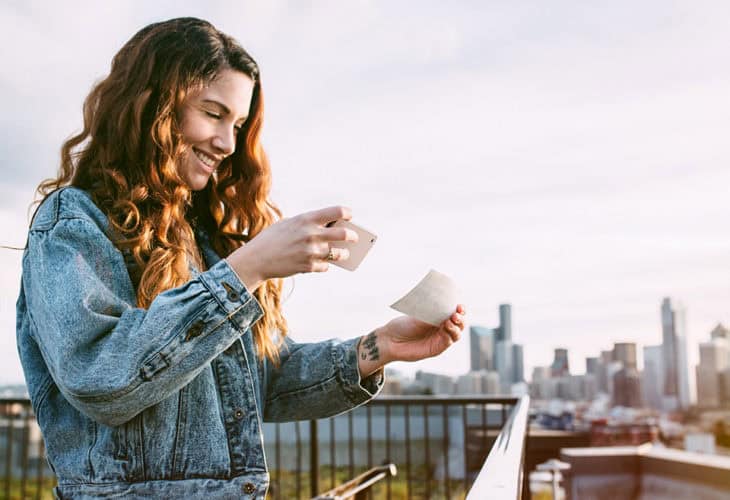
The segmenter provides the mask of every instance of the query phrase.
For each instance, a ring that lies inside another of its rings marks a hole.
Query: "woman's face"
[[[203,88],[189,94],[178,112],[183,139],[188,147],[178,166],[179,175],[191,190],[201,190],[206,186],[209,179],[223,159],[235,151],[237,133],[248,116],[254,87],[254,81],[242,72],[226,69],[221,72],[216,79]]]

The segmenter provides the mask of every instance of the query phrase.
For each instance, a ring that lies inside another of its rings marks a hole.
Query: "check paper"
[[[450,277],[431,269],[428,274],[409,292],[390,306],[391,308],[437,327],[455,311],[458,303],[456,284]]]

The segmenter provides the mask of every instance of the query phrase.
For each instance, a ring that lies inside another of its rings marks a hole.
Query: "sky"
[[[583,373],[586,359],[622,340],[648,345],[661,343],[660,306],[663,296],[675,297],[687,307],[690,363],[698,362],[698,346],[719,321],[730,326],[730,67],[727,61],[729,4],[724,1],[630,1],[596,2],[560,1],[411,2],[361,1],[337,2],[3,2],[0,6],[0,45],[4,47],[0,84],[2,176],[0,180],[0,245],[24,246],[29,206],[37,183],[57,171],[61,141],[81,128],[81,106],[93,83],[107,74],[112,57],[135,32],[151,22],[187,15],[205,18],[240,41],[261,66],[266,108],[263,139],[273,170],[272,198],[288,216],[336,204],[351,206],[355,221],[379,235],[378,243],[355,273],[335,268],[324,274],[298,275],[286,281],[285,313],[294,339],[305,342],[362,335],[398,315],[388,306],[415,285],[431,268],[449,275],[457,282],[469,325],[497,326],[499,303],[513,305],[513,338],[524,345],[526,372],[551,362],[554,347],[569,347],[572,372]],[[23,382],[14,335],[21,252],[0,249],[0,383]],[[423,370],[459,375],[469,370],[468,334],[440,357],[392,366],[405,373]]]

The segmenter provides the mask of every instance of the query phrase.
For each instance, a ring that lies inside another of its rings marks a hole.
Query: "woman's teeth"
[[[214,167],[216,163],[215,159],[212,158],[201,151],[197,150],[198,149],[193,149],[194,152],[199,159],[205,164],[210,167]]]

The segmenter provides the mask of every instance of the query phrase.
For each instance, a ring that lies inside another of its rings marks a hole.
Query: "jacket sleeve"
[[[325,418],[345,412],[365,403],[377,395],[383,387],[384,379],[382,368],[362,380],[359,371],[356,351],[358,339],[352,339],[342,342],[335,340],[313,343],[297,343],[286,337],[280,356],[281,363],[278,368],[266,363],[266,392],[264,408],[264,420],[274,422]]]
[[[84,218],[60,218],[50,229],[31,230],[23,264],[23,283],[35,337],[54,382],[72,405],[95,420],[107,425],[119,425],[172,394],[188,383],[213,359],[227,348],[262,316],[262,309],[224,259],[181,286],[161,293],[146,310],[135,306],[136,296],[122,255],[96,223]]]

